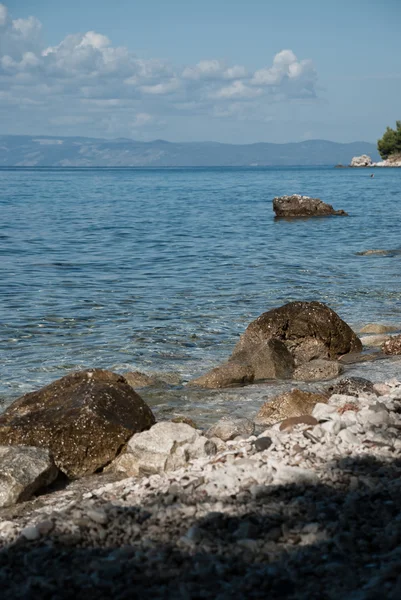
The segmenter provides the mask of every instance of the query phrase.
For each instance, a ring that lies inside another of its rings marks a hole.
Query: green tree
[[[396,121],[396,129],[389,128],[388,126],[382,138],[378,140],[377,146],[380,154],[383,159],[386,159],[390,156],[396,154],[401,154],[401,121]]]

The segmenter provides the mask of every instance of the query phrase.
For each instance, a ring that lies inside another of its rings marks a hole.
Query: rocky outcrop
[[[342,210],[335,210],[331,205],[324,202],[317,198],[313,198],[296,194],[292,195],[273,198],[273,209],[277,217],[285,217],[289,218],[298,217],[329,216],[329,215],[348,216],[346,212]]]
[[[364,155],[353,157],[350,164],[350,167],[401,167],[401,155],[397,154],[388,157],[388,159],[377,162],[372,162],[371,157],[367,155]]]
[[[155,421],[152,411],[135,391],[129,386],[124,377],[105,370],[93,369],[68,375],[35,392],[27,394],[14,402],[0,417],[0,444],[33,446],[50,449],[56,464],[70,479],[93,473],[111,461],[119,452],[133,434],[149,428]]]
[[[338,376],[343,372],[343,368],[339,362],[320,359],[316,359],[306,363],[304,363],[296,368],[294,372],[293,379],[297,381],[320,381],[333,379]]]
[[[264,404],[259,411],[255,419],[255,424],[269,426],[282,421],[291,417],[299,417],[312,414],[313,409],[317,403],[327,403],[327,397],[322,394],[305,392],[298,389],[294,389],[289,392],[286,392],[277,396]]]
[[[349,326],[333,311],[325,304],[317,302],[291,302],[283,306],[271,310],[262,314],[249,325],[237,344],[229,360],[251,361],[251,357],[270,339],[277,339],[284,343],[298,365],[317,358],[330,359],[336,359],[341,355],[362,350],[362,345],[359,339]]]
[[[398,336],[394,336],[390,339],[384,342],[381,347],[384,353],[390,355],[400,355],[401,353],[401,335],[396,335]]]
[[[56,478],[58,474],[58,470],[48,450],[43,448],[39,448],[22,446],[0,446],[0,508],[11,506],[16,503],[29,500],[35,492],[51,484]]]
[[[350,165],[350,167],[368,167],[372,166],[372,160],[370,156],[366,155],[360,155],[362,156],[357,156],[352,158]]]
[[[125,453],[116,460],[116,470],[124,471],[131,476],[136,475],[149,475],[177,469],[184,466],[191,460],[216,454],[217,449],[215,443],[200,434],[192,427],[183,423],[161,422],[156,424],[149,430],[135,435],[130,439]]]
[[[383,334],[398,331],[400,327],[396,327],[391,325],[387,325],[375,323],[369,323],[362,327],[359,331],[360,334]]]

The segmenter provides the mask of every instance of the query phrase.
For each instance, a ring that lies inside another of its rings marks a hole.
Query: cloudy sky
[[[0,134],[80,135],[96,137],[126,137],[144,140],[159,138],[175,141],[215,141],[237,143],[297,141],[316,138],[347,142],[356,140],[375,141],[386,127],[401,118],[401,0],[338,0],[331,2],[323,0],[116,0],[10,0],[0,5]]]

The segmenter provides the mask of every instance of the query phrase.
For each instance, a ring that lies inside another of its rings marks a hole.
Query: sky
[[[388,126],[401,119],[401,0],[221,0],[49,0],[7,0],[0,4],[0,134],[74,136],[109,138],[125,137],[140,140],[165,139],[171,141],[212,141],[229,143],[294,142],[310,139],[326,139],[339,142],[366,141],[375,142]]]

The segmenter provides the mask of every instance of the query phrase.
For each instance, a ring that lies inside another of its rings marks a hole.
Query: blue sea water
[[[318,300],[326,303],[354,328],[371,321],[401,325],[401,255],[361,256],[356,253],[370,249],[400,249],[401,169],[376,169],[374,179],[366,169],[295,168],[105,169],[0,169],[0,351],[1,355],[0,400],[4,404],[75,369],[97,367],[115,370],[175,371],[187,380],[226,359],[249,322],[265,311],[293,300]],[[275,220],[271,205],[274,196],[297,193],[318,197],[351,216],[301,220]],[[166,391],[153,401],[168,412],[170,403],[178,402],[181,410],[191,405],[201,407],[206,400],[183,390],[175,396]]]

